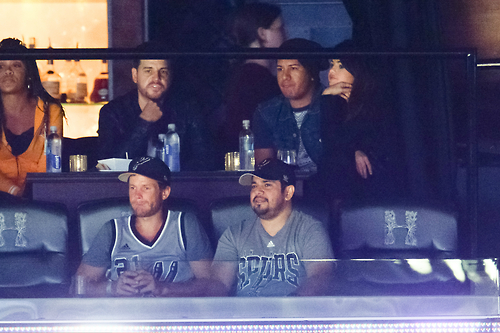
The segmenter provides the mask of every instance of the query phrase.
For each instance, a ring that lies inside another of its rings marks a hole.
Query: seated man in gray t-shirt
[[[212,279],[219,281],[222,292],[228,295],[249,296],[277,296],[300,295],[308,296],[326,294],[333,269],[333,262],[325,259],[333,259],[333,251],[327,234],[322,223],[303,213],[293,209],[291,200],[295,190],[295,175],[292,167],[276,159],[266,159],[256,167],[255,172],[243,174],[239,179],[240,185],[251,186],[250,203],[258,218],[254,220],[245,220],[228,228],[220,238],[212,266]]]

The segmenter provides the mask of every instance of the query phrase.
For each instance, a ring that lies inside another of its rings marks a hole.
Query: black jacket
[[[111,101],[100,109],[98,134],[99,138],[99,158],[125,158],[127,152],[129,158],[147,155],[148,141],[152,138],[157,138],[159,133],[167,133],[168,123],[175,123],[177,132],[180,138],[181,159],[181,170],[212,170],[213,166],[210,137],[198,112],[198,108],[189,98],[181,99],[178,94],[167,92],[161,103],[162,116],[157,122],[148,122],[139,117],[141,111],[138,101],[138,91],[134,89],[126,94]]]
[[[346,101],[340,96],[325,95],[321,97],[323,155],[317,171],[328,196],[353,200],[361,200],[370,199],[376,196],[388,196],[394,194],[394,172],[392,168],[396,162],[394,156],[393,146],[395,145],[395,138],[389,132],[386,121],[377,117],[359,116],[352,119],[347,119],[348,110]],[[372,165],[373,175],[364,180],[356,171],[355,154],[357,150],[364,152]]]

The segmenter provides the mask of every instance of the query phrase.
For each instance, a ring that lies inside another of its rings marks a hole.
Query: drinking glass
[[[277,158],[285,163],[292,165],[296,165],[297,161],[296,160],[296,150],[278,150],[277,154]]]

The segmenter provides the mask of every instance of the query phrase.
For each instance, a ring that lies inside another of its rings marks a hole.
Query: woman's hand
[[[368,175],[372,175],[372,169],[371,164],[367,156],[363,151],[357,150],[355,153],[356,168],[358,173],[359,173],[362,178],[367,179]]]
[[[339,82],[335,84],[328,87],[324,90],[322,94],[325,95],[339,95],[347,101],[349,99],[352,87],[352,84],[345,82]]]

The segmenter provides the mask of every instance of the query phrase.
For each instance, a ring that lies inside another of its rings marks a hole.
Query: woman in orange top
[[[14,195],[21,196],[24,190],[27,172],[46,172],[46,160],[44,150],[46,134],[51,126],[56,126],[59,134],[62,138],[62,130],[64,113],[61,104],[47,93],[42,85],[35,60],[0,60],[0,135],[1,139],[0,146],[0,190]],[[7,38],[0,42],[0,52],[21,52],[27,50],[18,39]]]

